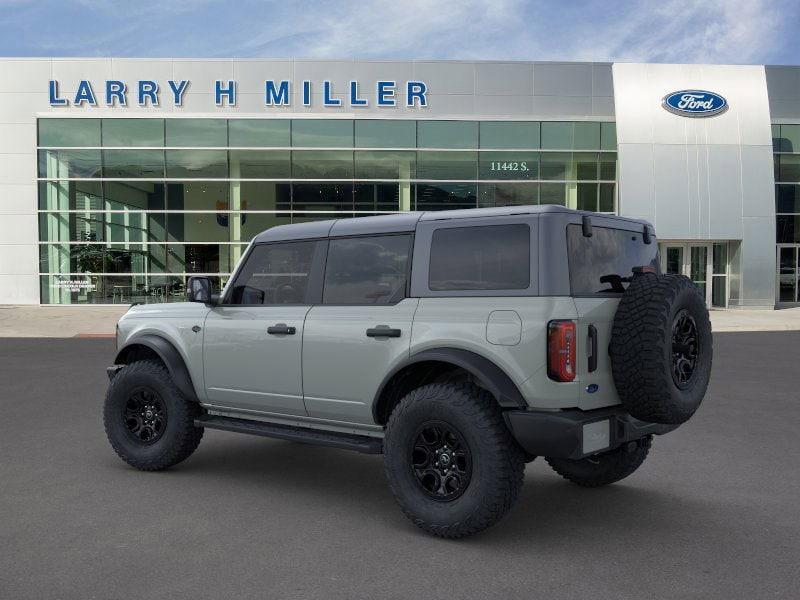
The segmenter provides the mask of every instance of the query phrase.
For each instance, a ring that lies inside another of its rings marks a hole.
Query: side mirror
[[[190,302],[200,302],[208,305],[213,304],[213,296],[217,295],[212,293],[212,289],[211,280],[207,277],[191,277],[187,279],[186,288],[186,299]]]

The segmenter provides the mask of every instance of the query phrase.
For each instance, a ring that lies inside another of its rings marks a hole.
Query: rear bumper
[[[632,417],[620,406],[586,411],[576,410],[567,410],[555,412],[519,410],[511,410],[504,413],[506,422],[513,436],[523,449],[531,455],[557,458],[578,459],[595,454],[615,449],[625,443],[639,439],[647,435],[662,435],[676,429],[679,425],[667,425],[644,422]]]

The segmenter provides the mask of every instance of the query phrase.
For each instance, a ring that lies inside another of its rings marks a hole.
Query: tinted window
[[[164,178],[164,152],[160,150],[103,150],[103,171],[105,177],[120,178]]]
[[[480,123],[480,148],[507,149],[527,149],[540,147],[540,122],[489,122],[485,121]]]
[[[414,148],[416,144],[416,122],[411,120],[355,120],[355,146],[362,148]]]
[[[305,302],[309,278],[316,241],[259,245],[255,247],[246,260],[233,285],[229,304],[301,304]]]
[[[166,155],[166,165],[167,177],[172,178],[199,178],[203,177],[216,178],[228,178],[228,159],[227,152],[223,150],[167,150]]]
[[[93,147],[100,146],[100,120],[93,119],[70,118],[72,119],[41,119],[38,123],[39,146],[62,147],[88,146]]]
[[[349,120],[300,119],[292,121],[291,137],[292,145],[296,147],[353,147],[353,121]]]
[[[241,120],[232,120],[228,121],[229,131],[229,143],[231,147],[288,147],[290,143],[290,121],[274,119],[246,119]]]
[[[94,178],[100,176],[100,150],[39,150],[38,176],[55,179],[59,178]]]
[[[652,266],[658,270],[658,245],[653,237],[650,244],[643,244],[643,233],[598,227],[592,227],[592,237],[583,236],[581,225],[568,225],[567,230],[570,279],[572,294],[579,295],[622,292],[629,282],[620,280],[630,278],[634,266]]]
[[[328,253],[323,296],[323,304],[390,304],[398,301],[404,297],[406,284],[410,245],[410,235],[391,235],[330,240]]]
[[[195,147],[223,147],[227,145],[228,141],[226,120],[222,119],[166,119],[166,145],[170,147],[176,146]]]
[[[478,123],[473,121],[418,121],[418,130],[417,134],[418,146],[422,148],[478,148]]]
[[[160,119],[142,119],[134,118],[126,119],[102,119],[102,138],[103,146],[112,147],[129,147],[140,146],[155,147],[164,146],[164,121]]]
[[[429,275],[429,288],[433,291],[472,290],[516,290],[527,289],[530,284],[530,228],[525,224],[505,225],[437,229],[432,239]]]

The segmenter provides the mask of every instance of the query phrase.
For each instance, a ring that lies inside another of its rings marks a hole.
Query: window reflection
[[[231,147],[288,147],[290,143],[290,120],[268,119],[230,119],[229,124],[229,143]]]
[[[418,147],[423,148],[438,148],[469,149],[478,147],[478,123],[473,121],[418,121],[417,125]]]
[[[416,122],[412,120],[360,120],[355,120],[355,146],[361,148],[416,148]]]
[[[292,176],[296,179],[353,179],[353,151],[292,151]]]
[[[349,216],[415,210],[435,210],[545,203],[614,213],[617,163],[615,123],[588,122],[478,121],[379,119],[240,119],[159,118],[49,119],[39,120],[39,146],[38,164],[39,184],[39,228],[43,302],[119,302],[180,300],[185,273],[210,273],[225,276],[234,268],[249,240],[262,231],[276,225]],[[775,160],[778,213],[778,238],[800,243],[798,220],[800,169],[796,154],[781,154]],[[775,143],[786,153],[800,144],[800,126],[774,126]]]
[[[102,120],[102,144],[106,147],[159,147],[164,146],[164,119],[137,119],[115,118]]]
[[[539,204],[539,183],[517,182],[512,183],[484,183],[479,185],[480,194],[479,199],[479,207],[497,207],[515,205],[535,205]]]
[[[355,151],[355,179],[413,179],[415,176],[416,152],[392,151]]]
[[[101,174],[101,165],[100,150],[85,150],[64,149],[60,150],[39,150],[38,176],[43,178],[54,179],[81,178],[99,178]]]
[[[227,152],[212,150],[167,150],[166,155],[166,172],[168,178],[228,178]]]
[[[353,121],[348,120],[302,119],[292,120],[291,142],[293,147],[326,147],[330,148],[343,147],[353,147]]]
[[[65,119],[55,118],[53,119],[40,119],[38,123],[38,140],[39,146],[48,147],[100,147],[100,119],[92,119],[73,118]]]
[[[438,180],[474,180],[477,176],[478,156],[477,152],[452,152],[420,151],[417,155],[417,178],[423,180],[427,179]]]
[[[455,184],[416,184],[416,210],[444,210],[473,208],[477,207],[477,193],[476,184],[459,183]]]
[[[164,160],[164,153],[159,150],[103,150],[103,171],[104,177],[125,179],[130,178],[148,178],[152,179],[163,178],[165,173]]]
[[[540,124],[536,122],[480,122],[480,147],[496,149],[538,149],[540,145]]]
[[[166,119],[166,146],[171,147],[223,147],[228,145],[227,121],[223,119],[191,119]]]

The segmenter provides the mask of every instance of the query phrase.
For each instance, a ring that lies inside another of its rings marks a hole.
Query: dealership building
[[[686,274],[703,289],[713,308],[772,308],[800,303],[800,67],[602,63],[427,61],[120,59],[13,59],[0,59],[0,304],[102,304],[182,300],[187,276],[206,274],[224,283],[253,235],[276,224],[407,211],[533,204],[550,204],[646,219],[657,227],[663,270]]]

